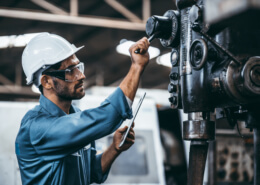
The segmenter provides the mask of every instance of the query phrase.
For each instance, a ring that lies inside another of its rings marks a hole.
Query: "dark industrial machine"
[[[216,111],[221,112],[221,115],[227,117],[231,125],[235,125],[239,121],[244,121],[249,129],[254,132],[254,185],[260,185],[260,110],[258,107],[260,100],[260,19],[260,0],[176,0],[177,10],[167,10],[163,16],[154,15],[148,19],[146,27],[146,32],[150,39],[156,38],[160,39],[162,46],[171,48],[171,61],[172,67],[170,75],[170,82],[168,88],[170,95],[169,100],[173,109],[181,109],[188,114],[188,120],[183,121],[183,140],[191,140],[188,175],[188,185],[202,185],[205,166],[208,150],[209,141],[215,139],[215,122],[212,118],[212,114],[216,115]]]

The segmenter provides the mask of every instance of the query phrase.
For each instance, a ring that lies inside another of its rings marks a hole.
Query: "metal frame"
[[[44,0],[30,0],[35,4],[49,11],[51,13],[45,13],[28,10],[19,10],[0,7],[0,17],[8,17],[22,19],[37,20],[42,21],[63,23],[72,24],[92,26],[112,28],[132,30],[139,31],[145,31],[145,23],[149,16],[150,18],[150,12],[151,4],[150,0],[143,0],[143,19],[141,19],[121,4],[115,0],[105,0],[105,2],[117,11],[126,17],[130,21],[114,19],[108,17],[104,17],[96,16],[98,17],[88,16],[78,16],[78,0],[70,0],[70,12],[67,12],[56,6]]]

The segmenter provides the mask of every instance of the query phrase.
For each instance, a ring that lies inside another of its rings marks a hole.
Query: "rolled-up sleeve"
[[[132,117],[132,111],[128,104],[125,96],[120,88],[117,88],[115,92],[108,97],[99,107],[59,117],[51,116],[53,115],[39,114],[34,118],[30,127],[30,136],[31,142],[35,149],[37,153],[45,157],[45,160],[51,160],[63,157],[74,152],[93,141],[103,137],[115,131],[122,123],[126,119]],[[97,156],[96,163],[99,163],[101,156]]]
[[[102,171],[101,160],[103,153],[102,154],[94,155],[92,156],[94,156],[92,160],[91,167],[91,183],[95,182],[96,183],[100,184],[104,182],[107,178],[110,170],[109,168],[104,174]]]

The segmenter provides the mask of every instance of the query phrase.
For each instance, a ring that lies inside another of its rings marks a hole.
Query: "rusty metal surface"
[[[206,142],[201,142],[191,141],[190,150],[189,164],[188,177],[188,185],[203,185],[203,181],[205,166],[206,161],[207,157],[208,147],[208,143]]]

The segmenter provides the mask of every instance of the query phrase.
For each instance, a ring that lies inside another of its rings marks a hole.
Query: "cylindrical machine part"
[[[214,140],[215,138],[215,122],[211,121],[203,120],[188,120],[183,122],[183,139],[186,140]]]
[[[216,148],[216,141],[213,141],[209,142],[208,161],[208,185],[217,185],[217,177],[216,173],[217,174],[216,165],[217,167],[216,162],[217,164],[216,160],[217,162],[216,155],[217,157]]]
[[[189,113],[188,116],[188,120],[198,120],[196,121],[200,120],[203,120],[203,115],[202,114],[204,113],[200,112],[191,112],[193,113]]]
[[[254,185],[259,185],[260,183],[260,128],[254,128]]]
[[[203,185],[203,181],[205,166],[207,157],[208,147],[208,142],[204,141],[191,141],[190,150],[189,160],[188,179],[188,185]]]

